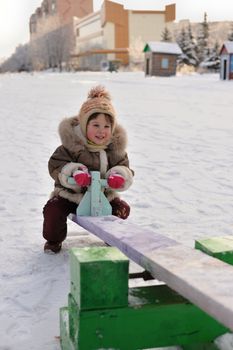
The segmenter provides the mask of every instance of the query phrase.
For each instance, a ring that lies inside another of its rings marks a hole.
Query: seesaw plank
[[[77,217],[74,215],[71,219],[109,244],[118,248],[131,259],[151,273],[154,277],[165,282],[170,287],[199,307],[220,322],[233,331],[233,266],[227,264],[205,254],[200,251],[184,246],[172,239],[136,225],[128,220],[124,221],[113,216],[97,217]]]

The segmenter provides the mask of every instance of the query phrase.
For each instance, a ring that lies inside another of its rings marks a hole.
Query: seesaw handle
[[[105,179],[100,179],[101,187],[103,187],[107,188],[108,186],[107,180]],[[68,183],[71,185],[75,185],[76,183],[73,177],[68,177]]]

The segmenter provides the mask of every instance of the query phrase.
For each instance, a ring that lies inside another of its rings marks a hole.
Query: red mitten
[[[125,183],[125,181],[124,177],[118,174],[113,174],[109,176],[107,180],[109,186],[114,189],[119,189],[123,187]]]
[[[91,181],[91,177],[89,173],[81,170],[80,170],[73,172],[73,177],[75,181],[78,185],[82,187],[86,187],[90,185]]]

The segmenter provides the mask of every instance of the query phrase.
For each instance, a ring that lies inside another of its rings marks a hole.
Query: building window
[[[31,35],[32,33],[36,33],[36,23],[30,23],[30,31]]]
[[[56,0],[52,0],[51,7],[51,12],[54,13],[56,12]]]
[[[76,36],[79,37],[80,36],[79,29],[80,28],[76,28]]]
[[[168,69],[169,67],[169,62],[168,58],[162,58],[161,63],[161,68],[164,69]]]

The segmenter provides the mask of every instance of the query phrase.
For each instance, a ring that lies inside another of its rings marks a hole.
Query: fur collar
[[[75,116],[70,118],[66,118],[62,120],[60,124],[58,129],[62,144],[64,147],[74,154],[78,153],[86,148],[86,138],[81,134],[81,130],[79,127],[79,122]],[[127,136],[126,132],[124,128],[117,123],[110,143],[107,148],[109,150],[119,155],[124,155],[127,145]]]

